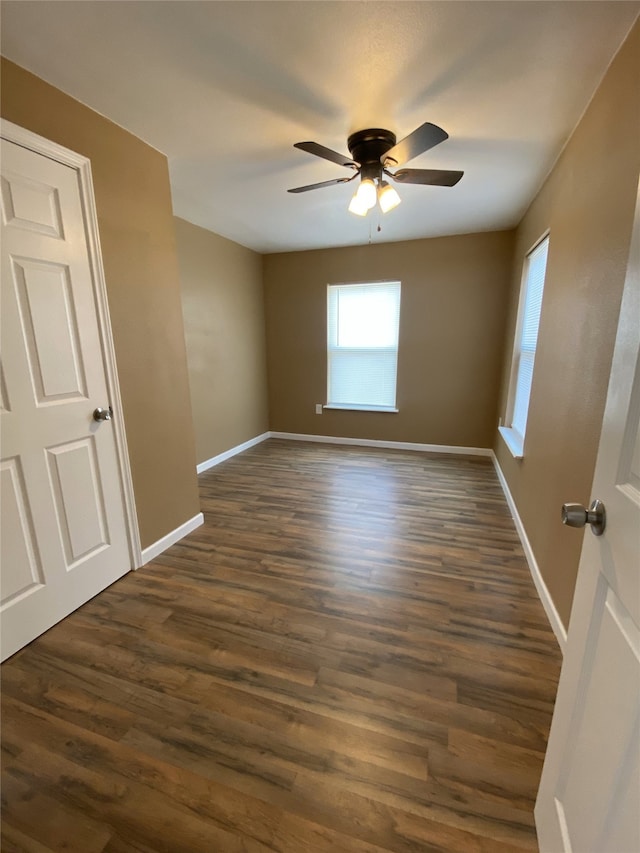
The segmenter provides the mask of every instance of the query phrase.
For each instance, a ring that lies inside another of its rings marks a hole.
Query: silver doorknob
[[[604,532],[606,525],[606,514],[604,505],[601,501],[596,499],[591,504],[588,510],[581,504],[577,503],[565,503],[562,507],[562,523],[572,527],[581,528],[588,524],[590,525],[594,535],[600,536]]]
[[[98,422],[107,421],[111,420],[113,412],[110,406],[107,410],[98,406],[93,413],[93,419]]]

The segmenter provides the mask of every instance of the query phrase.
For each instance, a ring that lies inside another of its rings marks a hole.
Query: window
[[[327,322],[328,338],[328,376],[327,407],[336,408],[396,411],[396,387],[400,294],[400,281],[373,283],[329,285]]]
[[[549,237],[545,236],[527,255],[525,263],[512,368],[512,376],[507,409],[507,425],[499,429],[514,456],[519,457],[523,455],[524,442],[529,406],[544,285],[549,242]]]

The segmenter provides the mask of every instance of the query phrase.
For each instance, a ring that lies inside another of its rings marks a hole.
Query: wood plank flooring
[[[534,588],[496,476],[488,460],[269,440],[200,476],[204,525],[138,572],[129,574],[9,660],[2,668],[2,851],[37,853],[219,853],[246,851],[361,853],[436,851],[443,853],[503,853],[538,850],[532,814],[559,675],[560,653]]]

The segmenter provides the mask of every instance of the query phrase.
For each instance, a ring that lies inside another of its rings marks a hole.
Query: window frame
[[[517,319],[513,342],[508,393],[505,411],[504,424],[500,423],[498,430],[504,441],[514,458],[519,459],[524,458],[524,453],[531,400],[528,401],[524,430],[522,435],[513,426],[513,422],[522,350],[522,337],[525,320],[525,310],[528,292],[528,281],[532,255],[546,240],[547,244],[547,257],[542,288],[542,297],[540,305],[540,314],[531,370],[531,388],[533,383],[539,335],[539,324],[542,313],[542,307],[547,278],[550,244],[550,229],[546,229],[525,254],[521,276]]]
[[[397,402],[398,380],[398,363],[400,340],[400,313],[402,293],[402,287],[401,280],[396,278],[390,279],[341,282],[334,282],[327,284],[326,315],[326,402],[322,409],[337,410],[398,413]],[[399,289],[398,302],[398,323],[396,343],[395,347],[364,347],[348,348],[353,352],[365,353],[372,352],[378,352],[395,353],[395,370],[394,405],[379,405],[368,403],[341,403],[331,401],[330,396],[331,366],[331,352],[340,350],[340,347],[332,346],[329,339],[329,316],[331,300],[331,288],[364,287],[391,285],[396,283]]]

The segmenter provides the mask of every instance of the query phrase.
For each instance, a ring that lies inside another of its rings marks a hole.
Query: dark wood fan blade
[[[354,179],[349,177],[350,178],[341,178],[325,181],[291,189],[287,191],[291,193],[300,193],[324,187],[348,182]],[[355,178],[357,175],[352,176]]]
[[[343,166],[348,167],[357,167],[357,163],[349,157],[341,154],[317,143],[310,141],[294,143],[294,147]]]
[[[387,173],[396,181],[400,183],[429,185],[450,187],[456,185],[462,177],[464,173],[463,171],[445,170],[407,169],[402,169],[394,173]]]
[[[383,163],[390,159],[394,160],[396,165],[401,165],[430,149],[447,139],[448,135],[442,128],[430,123],[424,123],[390,149],[380,158]]]

